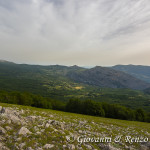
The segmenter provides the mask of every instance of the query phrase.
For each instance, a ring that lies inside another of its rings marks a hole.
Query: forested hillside
[[[150,111],[150,104],[149,102],[150,96],[140,91],[125,88],[130,86],[134,87],[137,85],[140,89],[145,86],[146,87],[150,85],[130,76],[119,71],[118,72],[111,69],[106,68],[102,67],[96,67],[91,69],[87,69],[76,66],[71,66],[71,67],[55,65],[51,66],[30,65],[24,64],[17,64],[10,62],[2,61],[0,64],[0,90],[3,91],[10,91],[8,92],[15,91],[26,92],[42,96],[43,97],[47,97],[52,99],[66,102],[71,99],[87,100],[88,99],[94,100],[98,102],[106,102],[112,104],[117,104],[122,105],[131,109],[142,108],[147,111]],[[110,86],[115,88],[104,88]]]
[[[150,66],[135,65],[118,65],[111,67],[116,70],[122,71],[131,75],[137,78],[150,83]]]

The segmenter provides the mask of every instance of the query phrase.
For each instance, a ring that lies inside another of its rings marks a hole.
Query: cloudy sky
[[[150,65],[150,0],[0,0],[0,59],[7,60],[19,63],[42,64],[48,65],[49,64],[74,65],[75,64],[83,66],[92,66],[94,65],[109,66],[117,64],[133,64]]]

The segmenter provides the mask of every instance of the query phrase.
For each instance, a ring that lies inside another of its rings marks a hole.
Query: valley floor
[[[80,150],[100,150],[126,150],[124,149],[133,150],[150,150],[150,123],[137,122],[112,119],[97,117],[83,115],[51,110],[46,109],[42,109],[25,106],[15,105],[0,103],[0,150],[43,150],[48,149],[57,150],[62,149],[66,150],[70,149],[71,150],[75,149]]]

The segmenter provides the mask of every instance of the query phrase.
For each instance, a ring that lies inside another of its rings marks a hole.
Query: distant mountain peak
[[[73,68],[80,67],[76,65],[72,65],[74,66],[70,66]]]
[[[74,69],[78,69],[82,68],[76,65],[72,65],[74,66],[70,66],[70,68]]]
[[[0,63],[15,63],[13,62],[12,62],[0,59]]]
[[[121,71],[118,71],[111,68],[105,67],[97,66],[95,67],[90,69],[84,70],[80,72],[73,72],[70,74],[68,74],[68,77],[73,80],[79,83],[82,83],[95,86],[111,88],[126,88],[142,90],[146,88],[150,87],[150,84],[147,83],[128,74]]]
[[[5,60],[1,60],[0,58],[0,62],[9,62]]]
[[[96,66],[90,69],[100,69],[105,67],[100,66]]]
[[[92,67],[95,68],[101,68],[101,66],[94,66],[96,67]]]

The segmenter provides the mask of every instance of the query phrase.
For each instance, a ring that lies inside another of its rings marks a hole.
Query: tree
[[[145,114],[144,110],[139,108],[139,110],[138,108],[135,112],[135,116],[137,121],[145,121]]]

